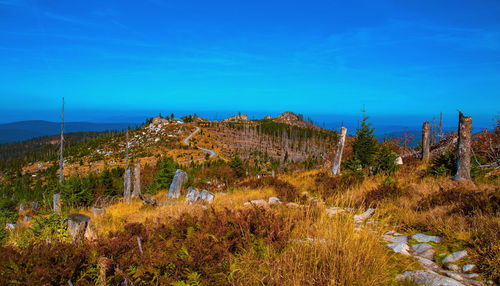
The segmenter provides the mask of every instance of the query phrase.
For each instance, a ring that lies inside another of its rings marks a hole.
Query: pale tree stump
[[[340,174],[340,170],[342,155],[344,147],[346,134],[347,130],[346,128],[342,127],[341,132],[338,139],[336,151],[333,162],[332,169],[332,174],[335,175]]]
[[[60,192],[61,191],[57,190],[53,193],[53,207],[54,213],[59,214],[61,210],[61,205]]]
[[[140,163],[140,159],[136,159],[136,162],[134,170],[134,186],[132,196],[132,198],[137,197],[141,194],[141,182]]]
[[[430,158],[430,124],[428,121],[424,121],[422,129],[422,143],[421,141],[422,149],[422,161],[428,162]]]
[[[186,180],[187,182],[188,177],[187,173],[179,169],[177,169],[172,182],[170,186],[169,191],[167,195],[166,194],[167,198],[176,198],[180,197],[182,186]]]
[[[93,216],[97,216],[104,215],[105,213],[105,208],[103,207],[92,207],[91,210]]]
[[[82,240],[85,236],[86,231],[90,224],[90,217],[86,215],[76,213],[72,213],[68,215],[68,232],[71,237],[72,237],[74,242],[77,242]]]
[[[470,171],[471,145],[472,134],[471,133],[472,125],[472,121],[471,117],[464,116],[459,110],[459,124],[458,131],[457,154],[457,170],[456,174],[452,178],[452,180],[471,180]]]
[[[128,204],[130,203],[131,197],[131,173],[130,169],[126,169],[124,176],[124,202]]]

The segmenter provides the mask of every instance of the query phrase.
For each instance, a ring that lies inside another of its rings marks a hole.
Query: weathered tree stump
[[[332,171],[333,175],[335,175],[340,174],[340,170],[342,155],[344,147],[346,134],[347,130],[346,128],[342,127],[341,132],[338,139],[336,151],[334,158],[332,167]]]
[[[53,209],[55,214],[60,213],[61,209],[61,203],[60,192],[61,191],[57,190],[53,193]]]
[[[452,178],[452,180],[471,180],[470,171],[471,144],[472,133],[471,135],[472,121],[471,117],[464,116],[459,110],[459,124],[458,131],[457,154],[457,173]]]
[[[422,149],[422,161],[428,162],[430,158],[430,124],[428,121],[424,121],[422,129],[422,143],[421,141]]]
[[[68,232],[71,237],[72,237],[74,242],[77,242],[83,239],[85,236],[86,231],[90,224],[90,217],[86,215],[76,213],[72,213],[68,215]]]
[[[141,182],[140,163],[140,159],[136,159],[136,162],[134,170],[134,186],[132,196],[132,198],[137,197],[141,194]]]
[[[97,216],[104,215],[105,213],[105,208],[103,207],[92,207],[91,210],[93,216]]]
[[[131,197],[131,173],[130,169],[126,169],[124,176],[125,176],[124,191],[124,202],[128,204],[130,203]]]
[[[143,204],[148,205],[153,205],[151,206],[155,207],[157,206],[157,202],[156,200],[151,198],[147,196],[143,196],[142,194],[139,194],[139,198],[140,198]]]
[[[187,181],[188,177],[187,173],[179,169],[177,169],[175,174],[167,195],[167,197],[172,198],[178,198],[181,194],[181,189],[184,182]]]

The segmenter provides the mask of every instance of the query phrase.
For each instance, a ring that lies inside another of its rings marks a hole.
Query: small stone
[[[332,207],[325,209],[326,214],[331,217],[332,216],[334,216],[340,213],[344,212],[344,209],[337,207]]]
[[[12,223],[6,223],[6,229],[9,230],[14,230],[16,226],[16,224]]]
[[[470,274],[465,274],[466,277],[470,279],[474,279],[479,277],[480,276],[476,273],[468,273]]]
[[[268,200],[269,205],[277,205],[282,204],[282,203],[279,198],[275,197],[270,197]]]
[[[440,272],[445,275],[458,281],[463,281],[464,279],[464,277],[460,274],[456,272],[452,271],[441,270]]]
[[[416,258],[420,264],[426,268],[427,269],[432,271],[437,272],[440,270],[440,267],[434,262],[428,259],[418,256],[416,256]]]
[[[443,264],[452,263],[457,261],[461,259],[466,256],[467,256],[467,252],[466,250],[462,250],[462,251],[455,252],[445,257],[442,262]]]
[[[444,267],[446,269],[451,270],[449,271],[460,272],[461,270],[461,269],[458,265],[454,264],[445,264]]]
[[[426,259],[433,260],[435,252],[431,245],[427,244],[414,244],[416,245],[412,245],[413,252],[413,256],[414,255],[426,258]]]
[[[295,203],[291,202],[290,202],[286,204],[288,206],[286,207],[293,208],[299,208],[299,205]]]
[[[383,238],[385,241],[395,243],[407,243],[407,236],[400,236],[396,237],[388,235],[384,235]]]
[[[198,200],[210,204],[213,202],[215,195],[210,192],[206,190],[202,190],[198,197]]]
[[[438,242],[442,241],[440,240],[442,239],[436,236],[431,236],[419,233],[417,234],[415,234],[412,238],[416,240],[421,243],[434,242],[438,243]]]
[[[91,210],[91,212],[93,216],[97,216],[104,215],[105,213],[105,208],[101,207],[92,207]]]
[[[197,188],[189,187],[187,193],[186,198],[186,202],[191,203],[193,203],[197,201],[200,194]]]
[[[462,271],[465,273],[473,271],[476,267],[474,264],[465,264],[464,266],[463,264]]]
[[[407,256],[410,256],[409,250],[409,246],[405,243],[391,243],[386,245],[394,251],[394,252],[403,254]]]
[[[417,271],[407,271],[402,274],[397,276],[397,280],[408,280],[413,282],[418,285],[426,286],[430,285],[451,286],[463,286],[463,284],[451,278],[443,276],[431,271],[415,270]]]
[[[264,207],[268,204],[267,203],[265,200],[261,199],[259,200],[253,200],[249,202],[252,204],[258,206]]]
[[[368,210],[363,213],[359,215],[355,215],[354,217],[354,221],[359,224],[360,223],[367,219],[373,215],[375,210],[373,208],[369,208]]]

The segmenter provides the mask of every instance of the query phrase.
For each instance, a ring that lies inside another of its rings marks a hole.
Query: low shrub
[[[273,187],[277,195],[281,200],[286,201],[296,201],[299,197],[299,192],[297,188],[289,183],[274,177],[264,177],[260,179],[255,178],[244,182],[239,187],[246,187],[254,189],[258,188],[267,187]]]
[[[233,212],[229,210],[220,211],[206,210],[200,218],[186,213],[175,219],[171,218],[167,224],[152,226],[135,223],[126,225],[123,231],[112,233],[107,237],[91,242],[85,241],[79,244],[70,243],[54,240],[50,243],[41,243],[34,241],[25,247],[0,247],[0,284],[4,285],[17,283],[31,285],[66,285],[70,279],[74,285],[91,285],[104,282],[110,285],[117,285],[127,280],[135,285],[167,285],[194,282],[207,285],[227,285],[231,270],[232,259],[249,251],[263,255],[268,247],[278,252],[285,248],[294,225],[278,213],[260,208],[248,208]],[[143,251],[139,249],[138,237]]]
[[[344,192],[349,189],[362,183],[364,179],[364,176],[360,174],[352,173],[340,176],[332,176],[325,172],[321,172],[323,173],[319,173],[315,176],[316,190],[315,190],[323,199],[327,199],[335,196],[340,193]]]
[[[378,187],[368,191],[365,195],[362,204],[366,207],[370,206],[377,205],[386,200],[395,200],[403,196],[407,193],[405,189],[401,188],[391,177],[386,177],[381,183]]]
[[[438,206],[445,206],[447,205],[452,207],[451,212],[454,213],[459,213],[468,216],[478,212],[484,214],[493,215],[498,214],[500,207],[500,194],[498,191],[484,190],[472,190],[462,187],[463,188],[442,189],[425,197],[418,202],[416,210],[428,210]]]

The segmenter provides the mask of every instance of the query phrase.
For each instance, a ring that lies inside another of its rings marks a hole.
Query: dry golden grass
[[[185,213],[189,213],[195,215],[201,215],[203,208],[201,204],[189,204],[182,199],[168,201],[165,196],[168,191],[162,191],[152,197],[159,202],[160,207],[152,207],[144,205],[139,199],[132,199],[131,203],[127,204],[120,201],[110,206],[106,207],[106,214],[99,216],[93,216],[90,209],[76,209],[72,212],[79,212],[91,216],[93,226],[96,231],[98,236],[105,236],[111,232],[121,231],[127,223],[152,223],[156,224],[165,222],[167,218],[173,217],[176,218]],[[226,208],[228,209],[240,207],[247,201],[259,199],[264,199],[267,201],[268,197],[273,196],[275,192],[270,188],[251,190],[244,191],[240,190],[224,194],[217,194],[211,206],[215,209],[221,209]]]
[[[253,251],[241,254],[233,259],[230,281],[237,285],[271,284],[276,285],[378,285],[399,284],[394,279],[395,275],[407,270],[422,269],[416,262],[401,255],[392,253],[381,240],[382,234],[391,229],[411,235],[417,232],[427,231],[445,239],[439,246],[439,252],[449,252],[466,248],[472,254],[464,262],[478,263],[476,259],[481,253],[498,252],[499,248],[495,244],[494,234],[486,233],[483,240],[482,227],[500,225],[499,216],[480,216],[466,217],[458,214],[448,215],[453,205],[437,206],[424,211],[416,209],[420,200],[436,193],[443,189],[452,189],[460,187],[462,183],[453,182],[446,178],[419,177],[412,172],[401,172],[392,177],[399,187],[405,189],[404,195],[395,199],[384,201],[377,206],[375,219],[379,222],[359,230],[355,229],[351,214],[346,213],[332,217],[326,216],[325,207],[333,205],[343,207],[359,206],[355,213],[362,213],[361,205],[355,203],[363,200],[367,192],[380,186],[383,176],[372,176],[328,198],[325,204],[310,204],[297,209],[282,206],[272,207],[284,216],[292,233],[289,244],[285,249],[278,251],[272,247],[263,245],[260,251]],[[166,222],[168,217],[177,217],[186,212],[195,215],[203,215],[203,207],[198,204],[191,205],[179,199],[155,208],[144,206],[137,199],[128,205],[121,202],[108,207],[105,215],[93,218],[93,223],[99,236],[105,236],[111,232],[122,230],[125,224],[135,222],[151,224]],[[247,200],[266,199],[277,194],[271,186],[248,190],[238,189],[222,194],[217,194],[211,207],[215,209],[239,209]],[[306,191],[312,195],[318,188],[316,177],[322,171],[315,170],[282,175],[278,178],[298,188],[299,193]],[[479,267],[491,277],[498,275],[498,261],[494,260],[498,255],[484,259],[490,259]],[[473,190],[492,189],[492,185],[479,184],[465,186]],[[165,202],[165,190],[154,197],[161,203]]]

